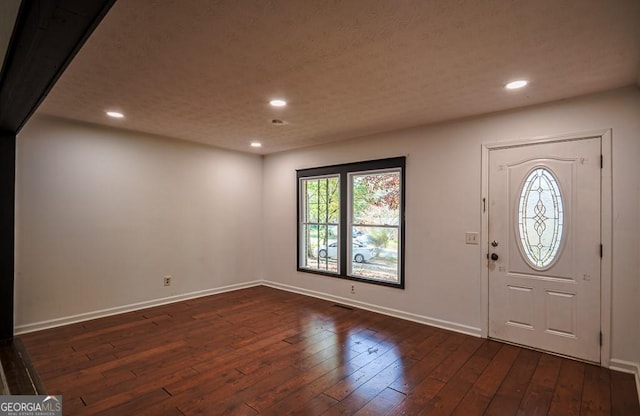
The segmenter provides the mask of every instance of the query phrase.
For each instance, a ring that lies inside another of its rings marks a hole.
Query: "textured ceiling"
[[[0,71],[1,71],[12,33],[17,15],[21,4],[21,0],[2,0],[0,3]]]
[[[640,0],[326,0],[119,0],[72,62],[40,108],[40,113],[205,143],[224,148],[268,153],[357,137],[362,135],[551,101],[638,83],[640,66]],[[507,91],[502,87],[508,80],[527,78],[531,84],[523,90]],[[127,116],[122,120],[107,119],[103,114],[106,109],[121,109]],[[285,97],[290,105],[280,109],[271,108],[267,102],[274,97]],[[248,145],[255,138],[265,143],[263,149],[251,150]],[[271,119],[284,119],[288,124],[274,127]]]

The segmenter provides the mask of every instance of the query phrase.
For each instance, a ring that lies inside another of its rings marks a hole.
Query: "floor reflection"
[[[348,397],[352,401],[361,399],[366,400],[391,384],[401,385],[405,384],[405,362],[392,332],[375,326],[359,326],[355,324],[352,315],[354,311],[336,308],[336,312],[330,314],[314,311],[305,315],[300,323],[303,331],[303,338],[304,347],[296,365],[301,370],[310,371],[317,367],[319,374],[324,374],[317,382],[317,388],[332,400],[341,401]]]

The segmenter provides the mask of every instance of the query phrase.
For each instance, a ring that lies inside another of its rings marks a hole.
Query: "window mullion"
[[[317,197],[316,210],[316,217],[318,224],[317,223],[318,243],[320,248],[321,237],[321,233],[320,210],[320,178],[316,182]],[[318,254],[317,259],[318,268],[320,268],[320,257]],[[326,241],[322,241],[325,247],[327,246]],[[327,261],[326,257],[324,261],[326,268]]]
[[[339,274],[346,276],[348,268],[348,261],[350,260],[348,256],[348,240],[349,236],[348,229],[348,186],[349,188],[347,172],[340,172],[340,231],[339,235],[340,247],[340,251]]]
[[[324,219],[325,229],[325,247],[329,248],[328,247],[329,243],[328,239],[329,231],[329,218],[328,214],[329,204],[329,180],[324,178],[325,198],[324,202],[325,210],[325,215]],[[325,267],[328,268],[328,264],[329,256],[326,256],[325,261]]]

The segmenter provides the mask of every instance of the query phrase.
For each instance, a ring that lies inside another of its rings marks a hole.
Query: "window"
[[[563,200],[559,185],[553,173],[545,167],[537,167],[529,174],[522,185],[518,211],[518,225],[520,237],[521,248],[531,266],[539,270],[548,269],[553,263],[558,253],[563,235],[564,217]]]
[[[297,174],[298,184],[298,270],[308,272],[402,288],[404,287],[404,181],[405,157],[299,170]]]
[[[337,259],[337,241],[339,234],[340,203],[339,199],[340,191],[339,187],[340,181],[339,176],[329,176],[325,177],[313,177],[300,180],[302,199],[302,217],[301,222],[302,256],[301,267],[335,273],[338,271],[336,261],[330,259]]]

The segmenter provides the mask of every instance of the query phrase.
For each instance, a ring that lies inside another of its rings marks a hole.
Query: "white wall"
[[[18,332],[39,327],[43,321],[65,322],[75,315],[88,314],[107,309],[250,282],[262,278],[262,160],[260,156],[226,151],[181,141],[86,125],[45,117],[33,117],[19,135],[17,151],[16,286],[16,306],[15,323]],[[173,286],[164,288],[162,278],[166,275],[173,276]]]
[[[297,290],[318,292],[324,296],[346,298],[354,302],[392,309],[394,313],[478,334],[483,324],[481,310],[481,246],[465,245],[466,231],[481,231],[481,144],[612,128],[613,138],[613,237],[614,241],[611,358],[632,363],[640,363],[640,336],[637,323],[640,313],[640,194],[640,92],[635,86],[606,93],[482,117],[382,134],[335,144],[267,156],[264,163],[265,215],[265,279],[283,287],[290,286]],[[296,271],[296,169],[396,156],[407,155],[406,212],[406,290],[401,290],[356,282],[356,295],[348,293],[353,282]]]

